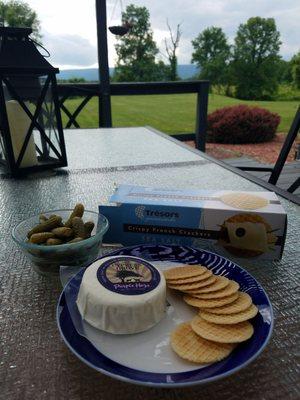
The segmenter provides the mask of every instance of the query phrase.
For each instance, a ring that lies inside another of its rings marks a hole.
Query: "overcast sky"
[[[293,54],[300,50],[300,35],[299,31],[300,9],[300,0],[294,0],[158,0],[123,0],[124,9],[129,4],[146,6],[150,12],[151,25],[154,32],[154,37],[162,53],[164,53],[163,39],[168,36],[166,22],[167,18],[171,26],[175,28],[178,23],[182,23],[182,36],[178,53],[179,64],[190,64],[192,49],[191,41],[204,29],[210,26],[218,26],[222,28],[232,44],[239,24],[254,16],[273,17],[281,34],[281,55],[288,60]],[[51,53],[51,62],[61,68],[94,67],[97,61],[96,37],[95,0],[27,0],[27,2],[38,14],[41,24],[44,44]],[[108,23],[113,25],[119,22],[121,17],[120,1],[119,0],[112,17],[115,0],[107,0],[107,15]],[[115,37],[108,31],[109,59],[110,66],[114,66],[114,61],[116,57],[114,50]]]

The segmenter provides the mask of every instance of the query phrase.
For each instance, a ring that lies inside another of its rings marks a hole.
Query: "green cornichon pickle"
[[[80,217],[74,217],[72,220],[72,227],[75,237],[79,237],[84,238],[85,236],[85,229],[83,221]]]
[[[71,228],[65,227],[59,227],[52,229],[52,233],[53,233],[59,238],[65,239],[67,238],[71,238],[73,235],[73,230]]]
[[[85,236],[83,237],[87,238],[91,237],[91,233],[95,225],[93,221],[86,221],[88,222],[84,223],[84,226]]]
[[[51,232],[41,232],[39,233],[35,233],[30,236],[30,243],[39,244],[46,242],[48,239],[53,238],[54,238],[55,235]]]
[[[62,218],[59,216],[53,216],[44,222],[38,225],[33,228],[28,232],[27,237],[30,238],[32,234],[46,232],[50,231],[56,227],[58,227],[62,221]]]
[[[75,217],[82,217],[84,212],[84,208],[83,204],[79,203],[77,204],[76,204],[68,220],[65,222],[65,226],[68,227],[72,227],[72,219]]]

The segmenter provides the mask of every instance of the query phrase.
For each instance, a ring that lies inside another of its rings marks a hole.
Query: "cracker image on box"
[[[259,196],[247,193],[229,193],[222,195],[220,198],[223,203],[235,208],[241,209],[245,209],[254,210],[259,209],[265,207],[269,204],[269,200]]]
[[[273,229],[266,221],[263,217],[255,214],[237,214],[225,220],[221,227],[220,238],[218,243],[232,254],[241,257],[254,257],[273,250],[278,238],[275,234],[276,229]]]

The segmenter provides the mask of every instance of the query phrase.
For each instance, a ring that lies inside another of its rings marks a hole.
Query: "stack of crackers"
[[[250,296],[246,293],[239,291],[239,283],[222,276],[215,275],[206,267],[199,265],[188,265],[169,269],[164,272],[168,287],[184,293],[183,300],[188,304],[198,308],[198,313],[191,321],[180,324],[171,334],[171,347],[181,358],[198,363],[210,363],[218,361],[228,356],[238,343],[248,340],[254,333],[253,326],[248,320],[254,317],[258,311],[257,307],[253,304]]]

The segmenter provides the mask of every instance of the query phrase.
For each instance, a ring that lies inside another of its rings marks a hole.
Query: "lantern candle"
[[[6,101],[6,107],[11,137],[15,160],[17,161],[30,125],[31,121],[30,119],[17,101],[13,100],[8,100],[10,101]],[[32,133],[27,146],[23,157],[20,166],[22,168],[26,167],[30,167],[38,164],[33,135]]]

